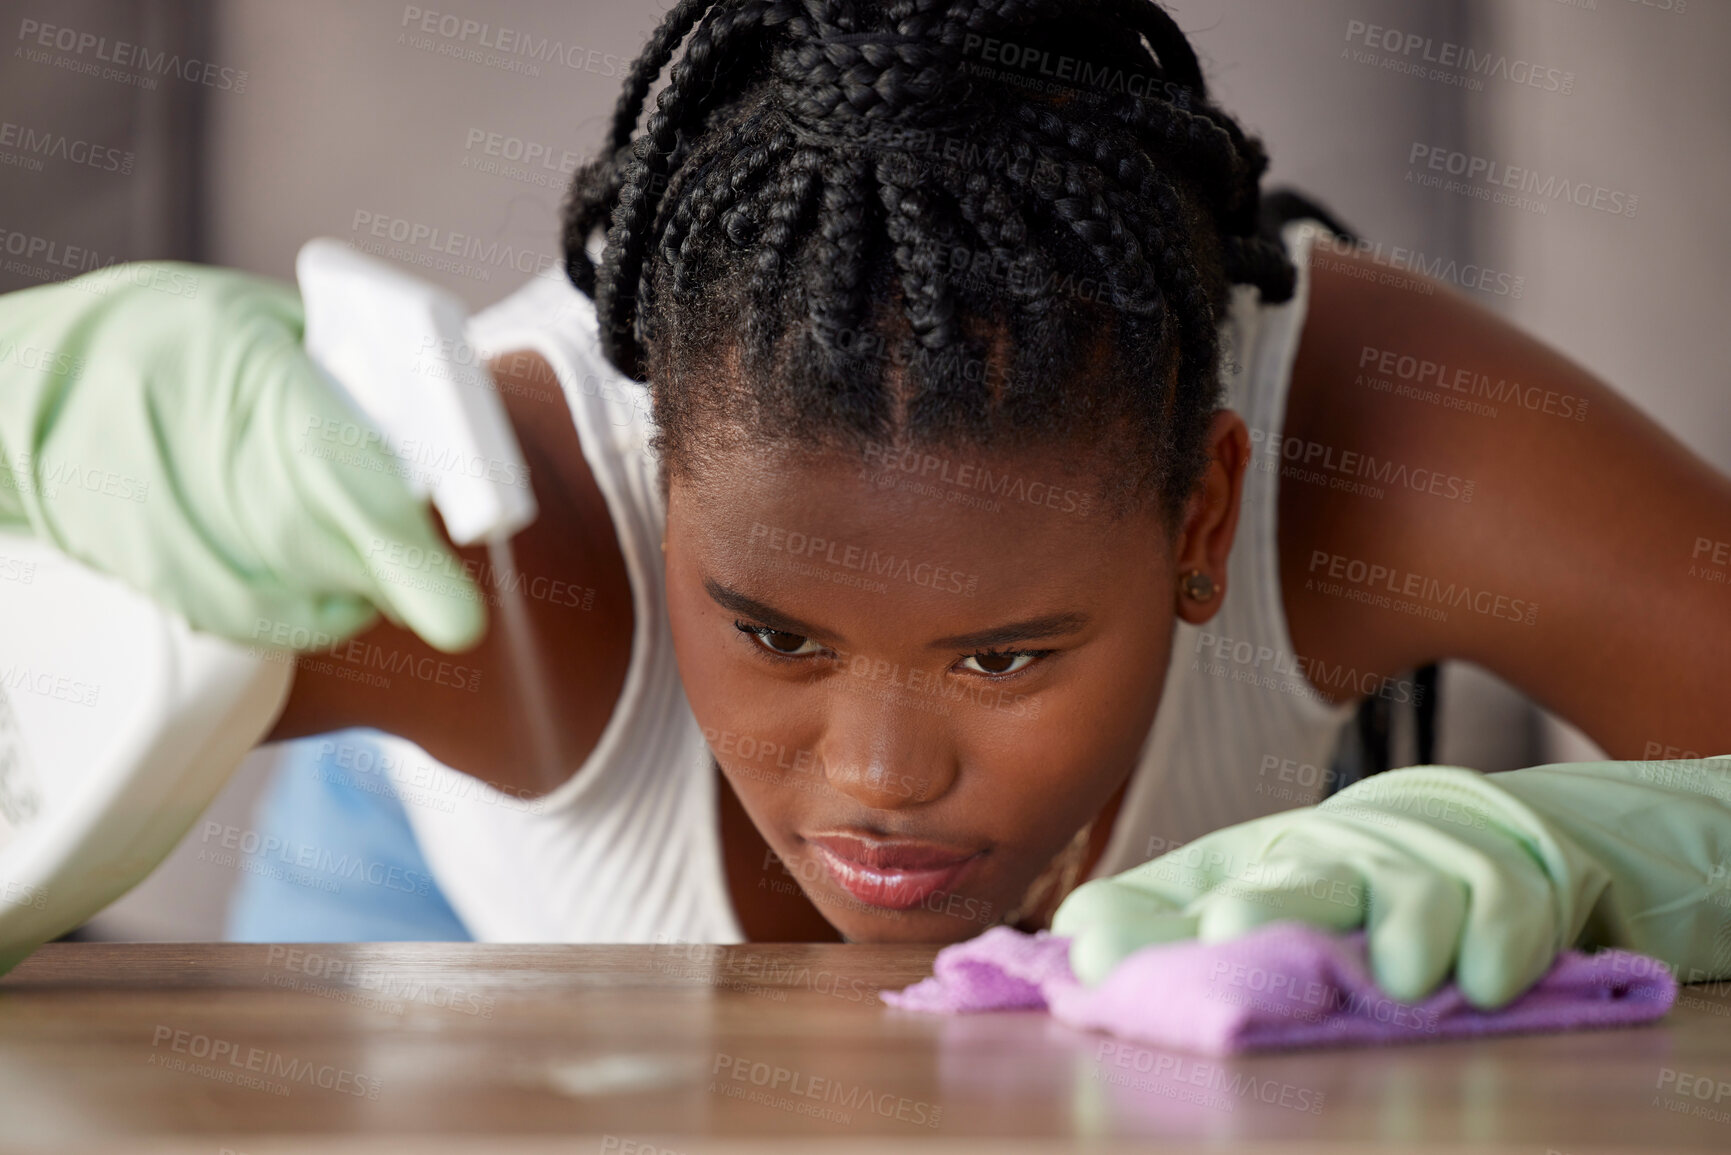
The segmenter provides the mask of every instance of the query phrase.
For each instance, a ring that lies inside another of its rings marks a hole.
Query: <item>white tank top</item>
[[[711,755],[685,697],[672,646],[660,548],[665,512],[657,488],[647,387],[619,375],[600,354],[593,304],[563,278],[540,277],[472,320],[469,339],[482,356],[528,348],[545,356],[564,389],[584,455],[611,513],[632,589],[635,629],[624,688],[595,749],[569,782],[529,805],[452,770],[400,737],[380,735],[410,821],[433,874],[470,932],[481,941],[584,942],[742,942],[724,875]],[[1284,235],[1300,275],[1291,301],[1263,308],[1252,288],[1236,286],[1223,333],[1223,378],[1230,404],[1253,430],[1253,450],[1222,608],[1203,628],[1178,622],[1165,690],[1096,876],[1120,872],[1220,826],[1317,801],[1349,706],[1329,706],[1307,680],[1292,650],[1280,592],[1275,523],[1279,455],[1265,452],[1282,427],[1288,384],[1307,303],[1311,226],[1296,221]]]

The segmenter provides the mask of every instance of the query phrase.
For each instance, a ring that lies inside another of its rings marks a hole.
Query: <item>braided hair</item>
[[[603,353],[618,370],[650,383],[661,466],[698,477],[728,436],[806,446],[1088,444],[1108,496],[1157,495],[1172,518],[1206,466],[1205,429],[1219,401],[1217,329],[1233,284],[1253,285],[1267,302],[1289,298],[1295,274],[1277,237],[1257,230],[1264,150],[1209,99],[1195,52],[1169,14],[1152,0],[677,0],[629,71],[602,151],[576,174],[562,217],[566,274],[595,305]],[[639,132],[648,94],[683,43],[684,48]],[[588,241],[606,228],[598,268]]]

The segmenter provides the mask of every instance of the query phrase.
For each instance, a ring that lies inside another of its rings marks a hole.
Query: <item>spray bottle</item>
[[[282,655],[202,632],[117,579],[93,570],[36,538],[0,531],[0,975],[46,941],[72,930],[141,881],[168,855],[279,716],[288,697],[294,665]],[[486,541],[493,568],[514,589],[509,539],[537,516],[528,473],[502,404],[484,365],[449,353],[463,347],[467,313],[455,296],[323,237],[304,245],[296,260],[306,319],[305,348],[389,445],[421,445],[448,468],[409,472],[410,487],[431,498],[452,541],[462,546]],[[520,600],[508,595],[497,600],[535,750],[550,765],[553,732],[534,646]]]

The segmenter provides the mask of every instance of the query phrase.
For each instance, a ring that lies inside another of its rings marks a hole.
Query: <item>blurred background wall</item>
[[[20,288],[114,260],[176,256],[292,279],[296,249],[316,234],[373,244],[479,307],[509,294],[537,267],[558,270],[556,211],[569,171],[599,143],[625,67],[666,7],[652,0],[296,0],[21,0],[9,6],[11,46],[0,69],[0,290]],[[1718,315],[1731,297],[1731,70],[1731,3],[1703,0],[1175,0],[1170,6],[1197,46],[1220,101],[1268,144],[1272,183],[1291,183],[1321,200],[1369,240],[1492,272],[1462,291],[1557,346],[1620,389],[1694,450],[1731,472],[1731,330]],[[1479,669],[1445,666],[1439,759],[1490,770],[1594,753],[1588,743]],[[197,862],[197,830],[170,861],[97,923],[112,937],[215,938],[234,870]],[[1620,214],[1567,203],[1496,203],[1488,187],[1426,187],[1427,159],[1458,154],[1616,193]],[[242,826],[275,753],[264,749],[248,762],[208,817]],[[479,46],[506,28],[565,45],[555,62]],[[19,148],[26,127],[37,142],[55,134],[107,150],[84,165]],[[152,57],[106,60],[83,36],[182,54],[180,72],[152,71]],[[497,243],[494,260],[454,260],[437,249],[455,233]],[[373,235],[379,225],[436,239],[398,246]]]

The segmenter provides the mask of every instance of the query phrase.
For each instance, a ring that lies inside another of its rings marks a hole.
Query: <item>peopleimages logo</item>
[[[0,147],[18,150],[33,157],[44,157],[66,161],[72,164],[128,175],[133,171],[135,159],[134,153],[53,132],[0,120]]]
[[[943,1107],[905,1096],[744,1057],[717,1052],[712,1066],[710,1092],[745,1099],[797,1113],[847,1123],[855,1111],[934,1129],[942,1123]],[[763,1096],[750,1096],[747,1087],[731,1084],[747,1084],[764,1092]],[[818,1105],[833,1109],[826,1113]]]
[[[1577,421],[1586,420],[1590,399],[1501,378],[1496,378],[1468,367],[1455,366],[1399,351],[1366,345],[1361,347],[1359,370],[1415,384],[1430,392],[1457,393],[1485,401],[1516,406],[1532,411]],[[1489,414],[1494,417],[1496,410],[1490,407]]]
[[[944,485],[1001,500],[1040,506],[1085,517],[1093,510],[1093,495],[1086,491],[1006,472],[995,472],[989,467],[966,461],[953,462],[948,458],[907,446],[892,445],[873,441],[864,446],[861,479],[875,481],[883,488],[891,487],[884,480],[898,474]]]
[[[1374,279],[1367,270],[1355,270],[1348,262],[1329,261],[1330,256],[1346,256],[1362,258],[1377,266],[1411,273],[1493,295],[1521,299],[1524,294],[1527,277],[1402,246],[1364,240],[1348,241],[1324,230],[1316,230],[1312,244],[1312,263],[1327,262],[1329,267],[1365,279]],[[1394,282],[1405,288],[1427,291],[1432,287],[1422,282],[1410,283]]]
[[[338,854],[326,848],[286,840],[278,836],[206,820],[200,841],[208,846],[213,840],[221,850],[235,852],[254,860],[271,860],[324,875],[326,880],[361,881],[400,892],[425,895],[431,890],[431,876],[424,872],[346,852]]]
[[[1189,89],[1148,73],[1131,72],[1117,66],[1052,52],[1048,47],[1022,44],[970,32],[964,37],[963,57],[977,56],[980,63],[1023,72],[1055,86],[1093,89],[1100,92],[1125,94],[1138,98],[1167,99],[1180,108],[1189,108],[1192,97]]]
[[[249,1073],[266,1080],[282,1080],[268,1090],[286,1095],[292,1082],[372,1100],[378,1099],[382,1088],[381,1080],[350,1070],[195,1032],[162,1024],[154,1025],[150,1064],[234,1083],[239,1072]],[[207,1063],[190,1065],[160,1052],[164,1050]]]
[[[1418,65],[1435,65],[1431,70],[1411,69],[1416,73],[1424,71],[1430,79],[1445,79],[1448,72],[1456,73],[1460,79],[1472,78],[1478,80],[1495,79],[1565,95],[1573,93],[1575,72],[1541,65],[1502,53],[1478,50],[1458,43],[1353,19],[1347,22],[1345,36],[1347,42]],[[1429,71],[1444,74],[1429,76]]]
[[[353,214],[351,233],[367,235],[351,243],[355,248],[410,263],[451,271],[482,280],[490,280],[490,268],[506,268],[528,275],[545,276],[562,267],[563,257],[409,219],[360,209]],[[395,247],[366,240],[366,236],[394,243]]]
[[[895,554],[881,554],[873,549],[754,521],[750,531],[750,540],[753,545],[810,559],[821,557],[828,564],[880,577],[896,579],[943,592],[953,592],[972,597],[977,590],[978,575],[966,574],[943,565]]]
[[[1530,625],[1536,624],[1537,612],[1536,603],[1454,581],[1445,583],[1438,578],[1323,550],[1312,550],[1305,589],[1315,587],[1325,593],[1335,592],[1318,583],[1319,578],[1327,578],[1375,592],[1451,608],[1465,608],[1480,615]]]
[[[1517,206],[1542,210],[1550,203],[1560,202],[1631,218],[1636,215],[1638,196],[1585,181],[1573,181],[1555,174],[1541,175],[1537,170],[1507,164],[1494,159],[1417,141],[1410,148],[1408,163],[1417,167],[1408,171],[1408,182],[1425,183],[1426,170],[1460,178],[1458,184],[1471,185],[1470,194],[1477,199],[1494,199]],[[1445,191],[1470,192],[1466,187],[1448,186]],[[1521,196],[1504,195],[1500,190],[1512,190]]]
[[[340,988],[351,988],[375,994],[387,1000],[415,1003],[452,1011],[474,1017],[493,1019],[497,1003],[496,999],[416,974],[396,974],[365,962],[344,957],[339,953],[322,953],[296,946],[273,944],[267,950],[267,967],[279,968]]]
[[[25,261],[39,261],[44,263],[38,274],[39,279],[59,274],[62,269],[80,273],[119,263],[115,257],[104,257],[93,249],[19,231],[0,228],[0,253],[21,258]]]
[[[511,64],[510,70],[538,77],[539,71],[531,62],[554,63],[573,70],[592,72],[604,77],[623,75],[629,67],[630,59],[550,37],[457,15],[405,5],[399,26],[413,33],[439,37],[449,43],[439,54],[486,64]]]
[[[145,74],[172,75],[187,82],[239,93],[244,92],[249,78],[248,71],[219,66],[213,63],[98,35],[72,28],[23,19],[20,23],[17,39],[27,47],[50,49]],[[71,69],[75,71],[92,71],[90,66]],[[145,76],[133,79],[150,79]]]

